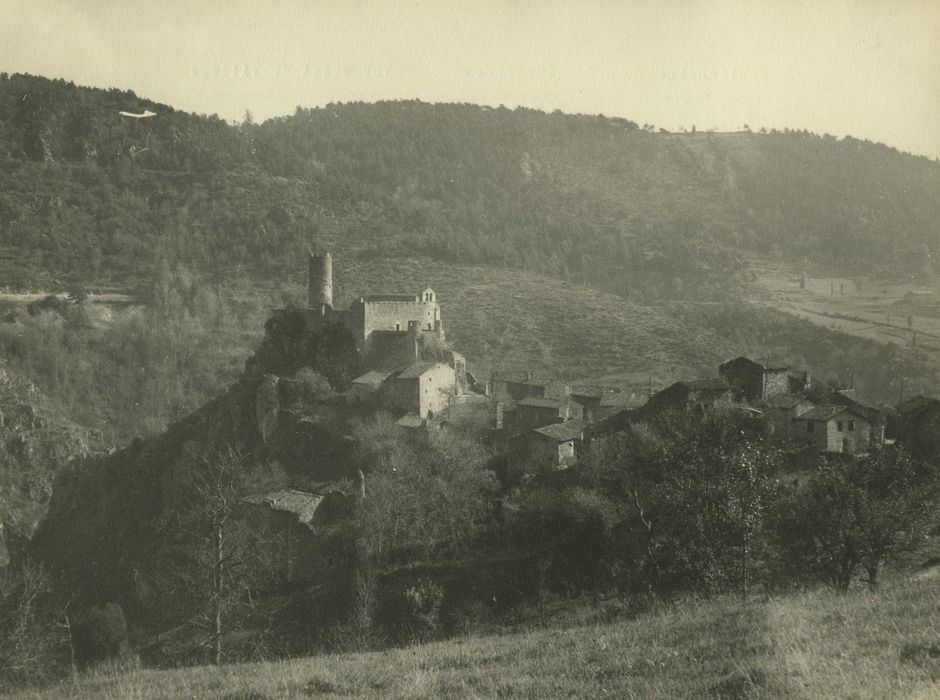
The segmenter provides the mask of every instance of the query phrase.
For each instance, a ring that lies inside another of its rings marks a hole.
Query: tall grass
[[[743,604],[735,599],[691,600],[672,606],[662,606],[633,620],[536,630],[507,635],[472,637],[383,652],[328,656],[260,664],[205,667],[165,671],[140,670],[92,673],[44,691],[19,694],[23,698],[179,698],[386,697],[433,698],[517,697],[722,698],[932,698],[940,689],[940,648],[940,580],[926,579],[918,581],[899,581],[876,593],[815,591]]]

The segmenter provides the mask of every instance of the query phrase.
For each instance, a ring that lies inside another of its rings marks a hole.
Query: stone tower
[[[309,260],[308,287],[308,304],[311,309],[327,307],[332,308],[333,301],[332,254],[328,252],[323,254],[311,254]]]

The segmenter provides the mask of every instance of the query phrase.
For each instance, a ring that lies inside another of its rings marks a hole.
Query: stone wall
[[[448,365],[441,363],[421,375],[419,387],[419,415],[423,418],[432,418],[438,416],[449,406],[456,391],[456,377],[454,369]]]
[[[370,302],[362,302],[363,315],[362,336],[367,339],[374,330],[403,331],[408,329],[409,322],[417,322],[420,330],[434,330],[436,321],[440,321],[440,308],[436,302],[402,302],[392,301]]]
[[[789,375],[789,371],[784,369],[779,370],[766,370],[763,374],[764,379],[763,392],[761,398],[765,399],[771,396],[788,393],[790,388]]]

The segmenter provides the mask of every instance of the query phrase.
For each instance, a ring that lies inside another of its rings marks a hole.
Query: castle
[[[373,294],[359,297],[345,309],[333,309],[333,256],[329,253],[310,255],[308,286],[308,306],[306,313],[308,324],[315,327],[324,323],[340,323],[348,329],[356,343],[363,366],[373,369],[391,369],[402,366],[403,362],[419,359],[435,348],[444,349],[444,328],[441,318],[441,310],[434,290],[429,287],[419,294]]]
[[[361,296],[344,309],[334,309],[333,304],[333,274],[331,253],[310,255],[308,274],[308,308],[303,311],[307,329],[314,330],[329,324],[340,324],[347,329],[355,342],[363,375],[353,380],[352,391],[357,395],[378,392],[386,397],[392,407],[401,409],[421,419],[437,416],[456,399],[468,395],[468,379],[464,357],[447,346],[435,291],[430,286],[417,295],[387,294]]]
[[[413,360],[417,358],[416,347],[443,347],[445,341],[440,309],[434,290],[429,287],[418,295],[387,294],[362,296],[352,302],[346,310],[333,309],[333,278],[331,253],[311,255],[309,259],[308,298],[308,313],[314,323],[326,321],[342,323],[351,332],[365,363],[370,366],[396,364],[404,352]]]

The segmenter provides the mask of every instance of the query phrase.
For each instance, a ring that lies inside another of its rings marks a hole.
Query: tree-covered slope
[[[667,134],[622,119],[415,102],[331,105],[258,124],[231,125],[215,117],[196,117],[118,90],[95,90],[30,76],[0,77],[0,245],[7,254],[8,283],[30,286],[38,281],[124,281],[139,277],[159,259],[186,260],[210,271],[241,265],[268,273],[312,244],[363,257],[419,254],[438,259],[540,271],[642,299],[725,293],[741,279],[740,252],[769,249],[782,258],[806,257],[854,268],[886,268],[917,272],[937,251],[940,214],[940,174],[936,163],[877,144],[804,133]],[[156,117],[136,120],[121,116],[119,110],[154,110]]]

